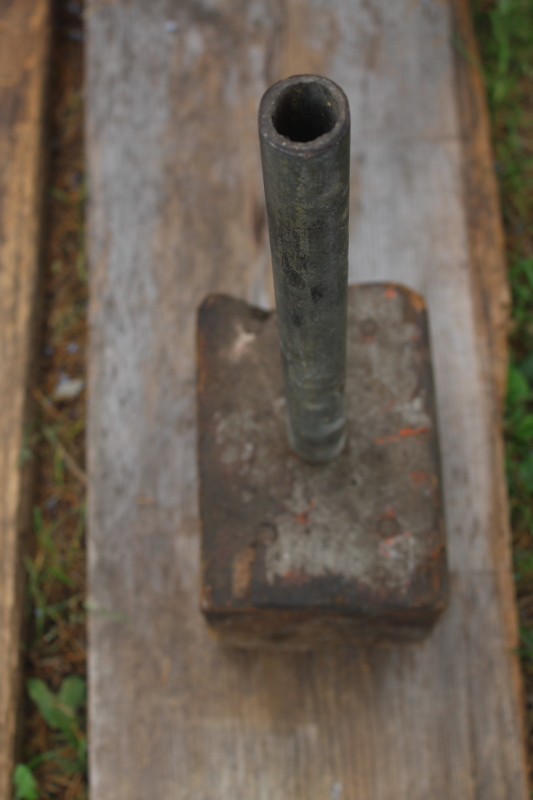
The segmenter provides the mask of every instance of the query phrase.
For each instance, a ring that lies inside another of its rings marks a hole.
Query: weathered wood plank
[[[508,351],[507,340],[509,325],[510,293],[507,281],[503,230],[490,136],[490,127],[479,55],[466,0],[454,0],[451,4],[456,45],[454,49],[455,85],[463,150],[462,162],[464,205],[467,222],[468,242],[476,319],[477,345],[484,375],[483,380],[495,433],[490,439],[490,449],[493,505],[491,542],[499,589],[499,601],[509,648],[518,647],[518,624],[509,544],[510,538],[506,485],[501,478],[501,468],[504,458],[501,420],[507,382]],[[511,661],[514,692],[522,707],[522,682],[518,658]]]
[[[90,585],[91,785],[96,800],[157,796],[201,800],[228,798],[382,800],[444,798],[503,800],[526,797],[512,592],[498,408],[505,365],[502,244],[481,85],[453,47],[453,26],[469,37],[466,3],[365,0],[291,0],[287,3],[234,0],[173,6],[164,0],[120,2],[95,4],[89,16],[88,89],[88,141],[91,183],[90,225],[91,319],[89,468]],[[347,92],[353,114],[350,279],[399,281],[427,295],[438,397],[452,588],[450,606],[427,643],[415,647],[289,655],[222,651],[208,636],[198,609],[198,546],[194,414],[194,310],[208,291],[223,291],[269,306],[271,295],[256,125],[256,106],[265,87],[279,77],[312,70],[335,79]],[[490,198],[471,212],[480,173]],[[474,97],[478,114],[471,118],[464,110]]]
[[[23,576],[22,555],[24,535],[28,530],[30,503],[30,476],[28,468],[23,469],[20,459],[28,413],[28,384],[32,361],[38,275],[42,188],[42,135],[44,119],[44,96],[48,67],[49,33],[49,0],[1,0],[0,5],[0,444],[0,653],[0,800],[9,800],[13,794],[11,782],[15,749],[20,688],[21,650],[20,642],[23,598]]]

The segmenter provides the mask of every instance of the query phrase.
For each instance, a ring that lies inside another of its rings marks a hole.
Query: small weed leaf
[[[33,510],[33,517],[34,529],[37,535],[41,535],[44,530],[44,524],[42,511],[39,506],[35,506]]]
[[[25,425],[23,432],[23,438],[19,454],[18,462],[21,467],[34,459],[34,447],[38,438],[35,433],[33,424],[29,425]]]
[[[86,702],[86,682],[80,676],[68,676],[63,681],[57,696],[58,702],[62,705],[70,709],[75,715]]]
[[[518,472],[526,491],[533,494],[533,451],[530,451],[528,455],[519,465]]]
[[[51,186],[48,191],[49,191],[50,196],[62,203],[66,203],[67,204],[72,202],[70,195],[67,192],[60,188],[55,186]]]
[[[513,436],[519,441],[525,444],[533,442],[533,414],[521,414],[516,420],[512,432]]]
[[[28,694],[37,706],[42,717],[50,727],[61,732],[67,743],[74,747],[77,752],[79,759],[84,759],[86,750],[85,738],[82,734],[77,717],[77,713],[85,702],[86,690],[85,681],[77,676],[70,676],[65,678],[56,696],[41,679],[30,679],[27,683]]]
[[[50,727],[64,731],[70,729],[74,716],[69,708],[67,713],[59,707],[58,700],[56,696],[41,679],[28,679],[28,694],[37,706],[41,715]]]
[[[517,260],[510,269],[510,275],[514,280],[518,280],[522,279],[531,292],[533,292],[533,258],[529,257],[530,258],[522,258]]]
[[[49,572],[63,584],[72,588],[73,582],[69,576],[65,572],[65,571],[58,566],[54,565],[49,567]]]
[[[519,648],[520,654],[523,658],[528,660],[529,662],[533,663],[533,631],[529,629],[524,627],[520,627],[520,633],[521,647]]]
[[[521,402],[527,401],[530,396],[530,390],[528,382],[526,378],[520,369],[514,365],[511,365],[509,369],[507,392],[507,400],[508,406],[514,406]]]
[[[514,552],[513,558],[515,569],[515,579],[518,581],[533,580],[533,553],[527,550],[523,550]]]
[[[24,764],[17,764],[14,770],[13,777],[13,782],[15,791],[14,800],[39,800],[39,793],[38,784],[30,768]]]
[[[518,365],[520,370],[528,382],[528,383],[533,390],[533,351]]]

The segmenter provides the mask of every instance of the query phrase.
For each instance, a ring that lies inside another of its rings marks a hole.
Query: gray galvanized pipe
[[[346,351],[349,195],[349,156],[350,122],[348,101],[342,90],[330,80],[313,74],[290,77],[275,84],[263,96],[259,111],[259,131],[281,350],[286,392],[289,445],[303,459],[313,462],[326,462],[339,454],[345,442],[344,390]]]

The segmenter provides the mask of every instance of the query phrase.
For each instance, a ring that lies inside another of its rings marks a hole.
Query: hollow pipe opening
[[[287,86],[279,95],[272,116],[272,123],[277,133],[294,142],[310,142],[330,132],[335,126],[338,120],[339,112],[337,99],[324,83],[304,81]]]

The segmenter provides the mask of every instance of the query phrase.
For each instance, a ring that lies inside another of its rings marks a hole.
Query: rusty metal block
[[[281,646],[299,649],[336,642],[415,641],[425,636],[441,613],[446,601],[447,573],[436,416],[425,307],[421,296],[394,284],[355,285],[349,288],[346,397],[348,435],[345,449],[335,461],[319,465],[303,462],[291,453],[286,438],[285,409],[276,317],[224,295],[208,296],[198,312],[198,416],[202,569],[201,608],[212,630],[226,643],[242,647]]]

